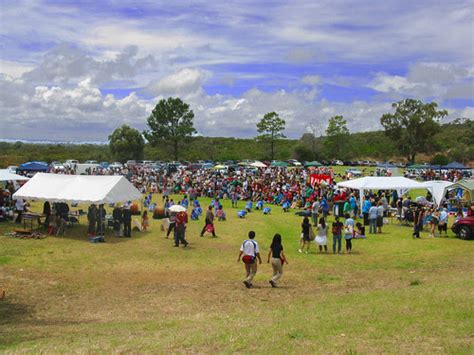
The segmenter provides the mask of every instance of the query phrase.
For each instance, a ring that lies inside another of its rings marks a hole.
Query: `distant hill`
[[[17,165],[27,161],[35,160],[48,161],[64,161],[69,159],[106,161],[110,162],[114,160],[106,144],[90,144],[46,143],[8,142],[2,141],[0,145],[0,166]],[[182,143],[181,154],[181,159],[186,160],[211,159],[216,161],[246,159],[254,159],[265,160],[269,159],[269,153],[268,146],[253,139],[244,139],[213,137],[194,137]],[[471,119],[462,122],[458,120],[447,124],[443,124],[441,132],[433,136],[432,143],[428,151],[419,156],[420,162],[429,161],[435,157],[439,159],[454,160],[465,163],[474,161],[474,123]],[[339,158],[345,160],[388,160],[403,161],[394,144],[385,135],[383,131],[353,133],[349,135],[347,145]],[[285,160],[292,158],[303,160],[323,160],[330,157],[330,152],[325,151],[324,146],[325,137],[319,137],[313,140],[312,135],[306,134],[300,139],[295,140],[286,139],[278,141],[276,151],[276,159]],[[172,155],[166,144],[158,148],[152,147],[147,144],[145,148],[144,159],[151,160],[172,160]]]

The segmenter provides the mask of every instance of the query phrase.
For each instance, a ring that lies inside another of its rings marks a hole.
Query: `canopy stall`
[[[470,196],[470,203],[474,205],[474,180],[472,179],[469,180],[465,179],[452,184],[446,188],[449,190],[460,188],[466,191]]]
[[[37,200],[42,200],[54,202],[101,204],[113,203],[137,200],[142,197],[141,193],[123,176],[103,176],[71,175],[38,173],[21,187],[13,196],[14,199]]]
[[[445,196],[446,190],[446,188],[453,184],[451,183],[453,182],[446,181],[442,181],[432,180],[434,181],[430,181],[422,182],[421,185],[429,191],[433,197],[433,199],[437,206],[441,206],[442,203]]]
[[[47,163],[38,161],[34,161],[32,162],[28,162],[23,164],[19,166],[18,170],[22,171],[41,172],[45,172],[47,171],[49,167]]]
[[[27,177],[12,173],[12,172],[7,169],[0,169],[0,181],[18,181],[29,180],[29,178]]]
[[[455,170],[469,169],[469,168],[458,162],[455,161],[450,163],[449,164],[442,167],[444,169],[457,169]]]
[[[337,184],[337,187],[342,187],[359,190],[360,200],[360,204],[362,207],[362,198],[365,190],[397,190],[400,197],[406,190],[413,189],[424,188],[419,182],[403,177],[397,177],[365,177],[341,182]]]

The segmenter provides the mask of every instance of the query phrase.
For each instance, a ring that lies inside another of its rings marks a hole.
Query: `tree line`
[[[15,165],[29,160],[62,161],[69,159],[106,161],[149,160],[189,160],[208,159],[219,161],[245,159],[272,160],[286,160],[292,158],[305,161],[338,159],[343,160],[367,159],[384,160],[394,159],[414,162],[420,153],[431,156],[434,162],[442,164],[446,161],[455,160],[465,163],[474,160],[474,125],[471,119],[461,118],[447,124],[440,124],[439,120],[448,114],[446,110],[438,110],[438,105],[434,102],[426,104],[418,100],[408,99],[397,102],[392,105],[396,112],[384,114],[380,119],[384,131],[350,133],[347,127],[347,122],[343,116],[338,115],[329,119],[324,135],[318,134],[313,126],[297,140],[285,139],[284,133],[286,122],[277,112],[266,113],[256,125],[257,137],[250,139],[243,139],[197,136],[193,123],[194,114],[190,107],[179,98],[162,99],[155,107],[147,120],[148,129],[143,132],[124,124],[109,135],[109,145],[97,145],[85,144],[81,145],[10,143],[0,142],[0,166]]]

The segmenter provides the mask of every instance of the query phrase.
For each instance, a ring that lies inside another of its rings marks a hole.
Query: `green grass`
[[[68,236],[35,240],[21,240],[0,236],[0,289],[6,290],[6,298],[0,302],[0,350],[11,352],[193,352],[324,353],[472,353],[473,347],[474,243],[453,238],[428,238],[425,232],[420,240],[411,239],[411,228],[394,224],[385,226],[383,234],[354,241],[354,253],[350,255],[320,255],[314,246],[309,255],[297,253],[301,218],[273,206],[270,217],[254,211],[244,219],[237,219],[235,211],[224,201],[228,221],[216,223],[218,238],[198,237],[204,221],[190,222],[187,237],[191,244],[188,249],[172,247],[172,241],[165,239],[159,221],[152,220],[151,232],[135,233],[131,239],[117,239],[108,235],[104,244],[92,244],[87,241],[84,224],[68,230]],[[255,230],[263,252],[264,264],[260,265],[253,289],[247,290],[242,283],[244,267],[236,262],[240,243],[251,229]],[[278,289],[272,289],[268,283],[271,273],[266,257],[272,237],[275,232],[281,233],[289,261]],[[12,223],[0,226],[0,234],[15,228]]]

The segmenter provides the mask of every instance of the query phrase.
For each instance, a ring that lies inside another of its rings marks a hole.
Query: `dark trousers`
[[[340,235],[333,235],[333,253],[336,253],[336,243],[337,245],[337,252],[340,253],[341,251],[342,244],[341,242],[342,236]]]
[[[124,221],[124,236],[127,237],[131,237],[131,221]]]
[[[179,246],[180,243],[186,246],[188,243],[185,239],[185,230],[179,230],[175,229],[174,234],[174,241],[176,246]]]
[[[346,250],[348,251],[352,250],[352,239],[345,239],[346,245]]]
[[[97,235],[102,236],[104,235],[105,231],[105,223],[103,221],[99,221],[98,220],[96,229],[97,231]]]
[[[369,221],[368,216],[369,216],[368,212],[363,212],[363,221],[365,226],[369,225]]]
[[[171,232],[171,231],[175,230],[175,224],[176,226],[175,222],[171,222],[169,225],[166,237],[168,237]]]
[[[15,211],[18,213],[17,218],[16,217],[15,223],[20,224],[22,221],[22,215],[23,211],[19,210]]]
[[[88,234],[91,235],[95,234],[96,226],[96,222],[94,221],[89,221],[88,228]]]

